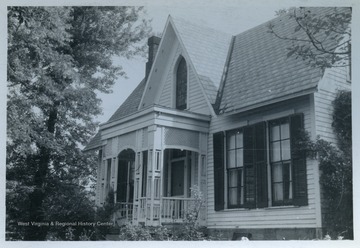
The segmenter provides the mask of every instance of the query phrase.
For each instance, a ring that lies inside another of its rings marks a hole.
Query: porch
[[[183,223],[188,213],[192,212],[199,215],[198,220],[200,224],[205,222],[205,210],[204,197],[201,192],[201,183],[205,184],[204,180],[205,176],[205,156],[193,151],[177,149],[166,149],[153,152],[152,150],[144,151],[133,156],[127,154],[127,158],[135,158],[133,161],[119,162],[118,166],[127,166],[129,169],[118,169],[118,172],[127,173],[126,177],[118,175],[118,179],[123,179],[117,182],[117,190],[115,194],[117,200],[123,199],[127,201],[117,201],[116,206],[117,210],[114,215],[114,219],[119,226],[129,223],[155,226],[164,224]],[[124,161],[119,155],[118,161]]]

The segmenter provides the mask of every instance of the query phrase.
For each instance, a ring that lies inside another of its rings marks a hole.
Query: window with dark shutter
[[[304,150],[298,145],[298,141],[302,135],[304,127],[303,114],[297,114],[290,117],[290,125],[291,147],[291,156],[293,172],[294,184],[294,205],[301,206],[308,205],[307,188],[307,182],[306,159],[306,155]]]
[[[265,122],[259,123],[226,132],[226,143],[224,143],[224,134],[221,132],[214,134],[214,165],[215,197],[215,211],[224,209],[224,180],[226,175],[227,181],[226,189],[227,199],[227,208],[261,208],[268,207],[270,198],[269,199],[271,189],[271,206],[295,205],[300,206],[308,204],[307,195],[306,157],[304,151],[297,145],[303,129],[303,114],[299,114]],[[225,156],[226,154],[226,171],[224,167]],[[270,175],[270,182],[268,182],[268,172]]]
[[[223,132],[220,132],[213,134],[213,148],[214,170],[214,186],[215,206],[215,211],[223,210],[224,208],[224,153],[224,136]]]

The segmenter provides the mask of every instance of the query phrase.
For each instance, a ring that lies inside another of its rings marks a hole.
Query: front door
[[[185,160],[178,160],[180,161],[175,161],[171,163],[171,196],[184,196],[184,187],[185,179],[184,175],[185,169]]]

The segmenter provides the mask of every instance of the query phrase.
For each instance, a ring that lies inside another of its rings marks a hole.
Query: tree
[[[287,47],[288,53],[288,57],[293,56],[300,58],[313,67],[318,67],[322,69],[334,67],[343,67],[351,65],[351,32],[350,28],[351,18],[351,8],[310,8],[303,7],[299,8],[291,8],[287,10],[281,10],[275,13],[283,18],[288,18],[290,22],[295,22],[293,35],[283,35],[282,30],[278,29],[276,24],[272,23],[269,24],[269,32],[273,34],[280,39],[291,41],[291,45]]]
[[[100,105],[101,100],[97,98],[96,92],[110,93],[116,78],[126,75],[120,66],[113,65],[112,60],[114,56],[122,56],[128,58],[138,55],[142,55],[146,44],[144,40],[150,30],[148,19],[142,19],[145,10],[141,7],[8,7],[8,51],[7,78],[8,92],[7,115],[7,206],[7,224],[14,220],[43,222],[49,217],[49,204],[58,196],[52,195],[61,191],[65,185],[73,185],[73,189],[62,193],[74,194],[75,189],[80,190],[89,184],[87,177],[91,174],[94,156],[82,154],[81,148],[94,133],[96,126],[92,118],[101,113]],[[27,240],[45,240],[47,232],[47,228],[26,227],[23,238]],[[10,196],[20,194],[22,205],[14,205],[12,201],[20,200]]]

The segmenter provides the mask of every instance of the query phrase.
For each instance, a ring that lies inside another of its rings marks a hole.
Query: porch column
[[[163,165],[162,135],[162,127],[156,126],[158,125],[154,125],[149,128],[149,147],[148,182],[151,185],[148,185],[149,192],[147,194],[148,198],[151,202],[147,202],[147,207],[149,208],[147,212],[148,215],[146,225],[159,225],[161,216],[160,208],[161,200],[161,173]]]

